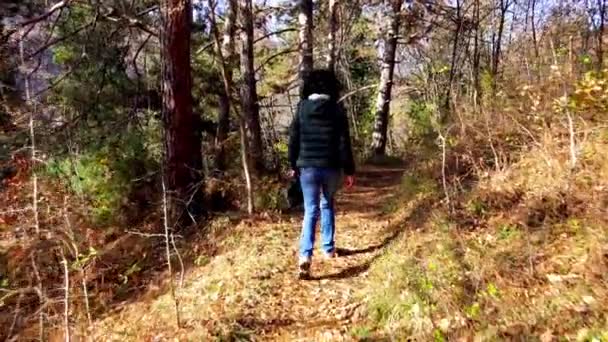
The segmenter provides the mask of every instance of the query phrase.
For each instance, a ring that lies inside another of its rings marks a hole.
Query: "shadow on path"
[[[390,227],[386,228],[385,232],[391,232],[388,236],[383,239],[380,243],[359,249],[354,249],[338,248],[337,253],[339,258],[345,258],[374,253],[371,258],[366,259],[361,263],[351,266],[345,268],[336,273],[328,274],[310,278],[310,280],[335,280],[353,278],[358,276],[368,271],[371,266],[383,253],[375,253],[379,251],[387,248],[390,244],[401,236],[407,231],[413,228],[420,227],[427,221],[431,212],[428,207],[429,201],[423,200],[415,207],[407,217],[392,224]]]

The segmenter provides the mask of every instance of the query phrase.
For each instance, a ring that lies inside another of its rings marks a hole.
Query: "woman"
[[[326,70],[314,70],[304,79],[303,96],[290,129],[289,158],[294,177],[299,177],[304,198],[304,215],[299,250],[299,276],[303,278],[309,276],[314,246],[315,230],[320,212],[322,247],[325,257],[330,258],[337,256],[334,239],[335,229],[334,197],[339,187],[342,171],[345,175],[345,186],[350,189],[354,184],[354,175],[355,169],[349,131],[349,124],[344,110],[338,103],[340,86],[333,72]]]

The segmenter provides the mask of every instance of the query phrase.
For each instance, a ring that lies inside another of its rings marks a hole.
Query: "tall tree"
[[[335,66],[337,57],[337,35],[339,23],[338,22],[338,14],[339,0],[329,0],[329,35],[328,60],[328,68],[331,70],[335,70]]]
[[[236,58],[234,39],[236,31],[236,23],[238,12],[238,0],[228,0],[228,6],[222,41],[217,36],[216,43],[216,48],[218,52],[222,57],[222,65],[224,81],[224,90],[220,98],[219,115],[216,139],[216,160],[218,168],[221,170],[225,169],[225,142],[227,138],[230,124],[231,98],[233,87],[233,71],[236,65],[235,56]],[[214,34],[219,36],[215,15],[213,15],[212,23]],[[210,0],[211,10],[214,11],[215,5],[214,0]]]
[[[480,80],[481,64],[481,43],[482,32],[481,34],[480,0],[475,0],[474,5],[474,24],[475,28],[473,54],[472,58],[473,78],[473,84],[475,97],[474,97],[476,105],[481,95],[481,84]]]
[[[535,16],[536,8],[536,1],[538,0],[530,0],[531,2],[531,19],[530,17],[531,23],[532,36],[533,42],[536,61],[537,62],[538,62],[539,56],[539,50],[537,37],[536,30],[536,20]]]
[[[300,94],[303,94],[303,80],[312,70],[314,66],[313,55],[313,4],[312,0],[299,0],[298,7],[298,18],[300,27],[299,31],[300,51],[300,63],[299,67],[300,89]]]
[[[200,127],[200,117],[193,113],[192,82],[190,54],[191,50],[190,41],[192,14],[192,6],[190,0],[163,0],[161,4],[162,27],[161,40],[162,76],[161,80],[162,96],[162,115],[164,126],[164,135],[166,159],[165,172],[165,182],[171,198],[169,205],[171,218],[182,223],[187,223],[190,218],[195,219],[203,213],[201,184],[203,179],[202,172],[202,157]]]
[[[398,42],[398,38],[400,23],[400,14],[402,6],[402,1],[398,0],[390,0],[389,24],[385,36],[380,38],[384,40],[384,50],[382,56],[380,82],[379,91],[376,104],[375,120],[371,146],[372,154],[376,156],[380,156],[385,154],[386,148],[392,90],[394,77],[395,59]]]
[[[597,22],[598,22],[596,30],[597,34],[597,51],[596,49],[597,57],[597,69],[600,70],[603,68],[603,37],[605,29],[606,5],[606,0],[597,0],[597,10],[598,12],[597,17]]]
[[[502,41],[504,33],[504,28],[506,21],[507,14],[511,5],[511,0],[499,0],[499,11],[498,26],[495,32],[493,32],[492,39],[493,44],[492,51],[492,63],[491,67],[492,81],[493,90],[495,91],[496,89],[502,50]]]
[[[461,8],[461,4],[460,0],[456,0],[456,28],[455,32],[453,36],[451,61],[449,78],[448,85],[446,92],[444,107],[445,107],[444,114],[442,114],[440,119],[443,121],[446,117],[445,112],[449,111],[451,102],[452,87],[456,73],[456,68],[458,56],[458,46],[460,39],[461,30],[464,18],[463,19]]]
[[[233,86],[234,50],[233,38],[235,25],[234,21],[237,19],[238,4],[237,0],[229,0],[230,7],[225,29],[223,41],[221,39],[218,31],[216,27],[215,0],[209,0],[211,26],[214,26],[213,33],[217,48],[217,52],[220,62],[223,79],[224,91],[225,94],[232,94]],[[253,196],[252,183],[250,173],[248,145],[246,134],[246,122],[242,112],[238,118],[240,134],[242,165],[246,182],[247,196],[247,203],[249,215],[253,213]],[[222,96],[219,102],[226,101],[219,109],[228,111],[224,115],[229,115],[232,101],[232,96]],[[224,146],[221,146],[222,155],[222,159],[218,158],[218,162],[224,162],[223,157]],[[229,124],[229,118],[226,119]]]
[[[241,35],[241,71],[243,79],[241,85],[241,99],[242,115],[246,118],[249,152],[254,169],[258,172],[264,171],[263,148],[259,112],[257,89],[256,90],[257,82],[255,77],[254,56],[254,20],[252,0],[241,0],[241,24],[242,28]]]

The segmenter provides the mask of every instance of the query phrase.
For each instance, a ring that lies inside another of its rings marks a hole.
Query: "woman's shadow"
[[[369,270],[371,264],[382,254],[378,253],[361,264],[348,267],[336,273],[314,277],[310,277],[310,280],[335,280],[351,278],[355,277]],[[366,254],[375,252],[386,247],[400,235],[402,231],[395,230],[392,234],[384,239],[380,244],[372,245],[362,249],[355,249],[337,248],[336,251],[338,257],[348,257],[362,254]]]
[[[337,280],[357,277],[361,274],[369,270],[370,267],[383,253],[375,253],[379,250],[384,249],[408,230],[406,227],[420,227],[426,222],[431,212],[427,207],[428,203],[422,202],[404,219],[394,223],[388,230],[391,234],[383,239],[380,243],[360,249],[350,249],[338,248],[337,253],[339,257],[347,257],[361,254],[374,253],[374,255],[370,258],[361,264],[348,267],[336,273],[315,277],[311,277],[311,280]]]

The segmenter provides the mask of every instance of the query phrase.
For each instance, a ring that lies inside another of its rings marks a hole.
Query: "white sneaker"
[[[328,259],[326,260],[337,258],[338,255],[337,254],[335,250],[329,253],[323,253],[325,259]]]
[[[299,278],[302,279],[309,277],[310,273],[311,262],[311,258],[309,257],[302,257],[299,259],[298,266]]]

